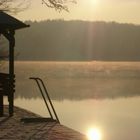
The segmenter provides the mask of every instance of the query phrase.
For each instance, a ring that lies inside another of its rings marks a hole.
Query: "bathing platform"
[[[11,117],[9,117],[8,112],[8,107],[6,106],[4,106],[5,113],[3,117],[0,117],[0,139],[3,140],[87,140],[86,136],[74,130],[69,128],[62,125],[58,122],[57,121],[46,118],[42,118],[39,116],[33,113],[23,109],[16,107],[14,109],[14,115]]]

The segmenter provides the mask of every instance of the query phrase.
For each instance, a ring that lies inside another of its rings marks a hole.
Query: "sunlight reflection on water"
[[[140,119],[139,121],[140,115],[139,107],[140,103],[140,98],[135,97],[133,98],[110,100],[90,100],[72,101],[68,100],[60,101],[53,101],[55,108],[60,120],[61,124],[65,125],[82,133],[87,134],[87,130],[89,130],[89,128],[95,128],[91,126],[94,126],[100,129],[101,133],[105,133],[102,136],[104,140],[110,140],[114,138],[114,140],[122,140],[130,138],[132,139],[139,140],[140,138],[139,134],[140,126]],[[17,98],[15,101],[15,105],[29,110],[38,114],[42,116],[49,116],[47,111],[46,110],[44,103],[40,98],[35,99],[31,99]],[[101,131],[104,130],[104,132]],[[132,135],[127,135],[130,134]]]
[[[134,63],[114,62],[92,62],[94,63],[86,62],[65,63],[39,62],[16,62],[16,86],[15,101],[15,105],[29,110],[33,112],[42,116],[48,116],[44,103],[41,98],[35,84],[27,78],[31,76],[38,76],[42,78],[47,85],[49,93],[52,98],[61,123],[62,124],[85,134],[87,134],[89,127],[95,126],[101,130],[103,140],[140,140],[139,129],[140,131],[140,113],[139,109],[140,103],[140,62]]]
[[[101,130],[95,127],[88,129],[87,134],[87,136],[88,140],[102,140],[102,134]]]

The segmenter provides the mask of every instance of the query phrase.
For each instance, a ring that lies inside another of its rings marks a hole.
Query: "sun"
[[[87,134],[88,140],[101,140],[102,136],[101,131],[99,129],[95,128],[92,128],[88,130]]]
[[[93,5],[98,5],[99,4],[99,0],[89,0],[90,4]]]

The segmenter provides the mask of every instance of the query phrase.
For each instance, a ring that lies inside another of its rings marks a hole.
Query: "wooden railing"
[[[8,97],[9,105],[9,114],[12,115],[13,111],[13,97],[14,97],[13,95],[15,91],[15,75],[11,76],[8,74],[4,73],[0,73],[0,116],[3,116],[4,110],[4,106],[3,97],[6,96]]]

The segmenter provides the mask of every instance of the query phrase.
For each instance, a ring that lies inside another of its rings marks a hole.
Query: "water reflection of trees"
[[[56,80],[50,79],[48,79],[48,91],[52,99],[57,100],[75,100],[94,99],[109,99],[124,98],[128,97],[139,96],[140,94],[140,85],[139,87],[140,79],[138,78],[108,78],[82,79],[84,78],[78,79],[73,79],[75,80],[69,79],[62,79],[60,78]],[[25,82],[24,80],[23,82],[17,83],[17,91],[15,95],[15,98],[25,98],[29,99],[34,98],[41,98],[40,92],[39,91],[35,84],[37,83]]]

